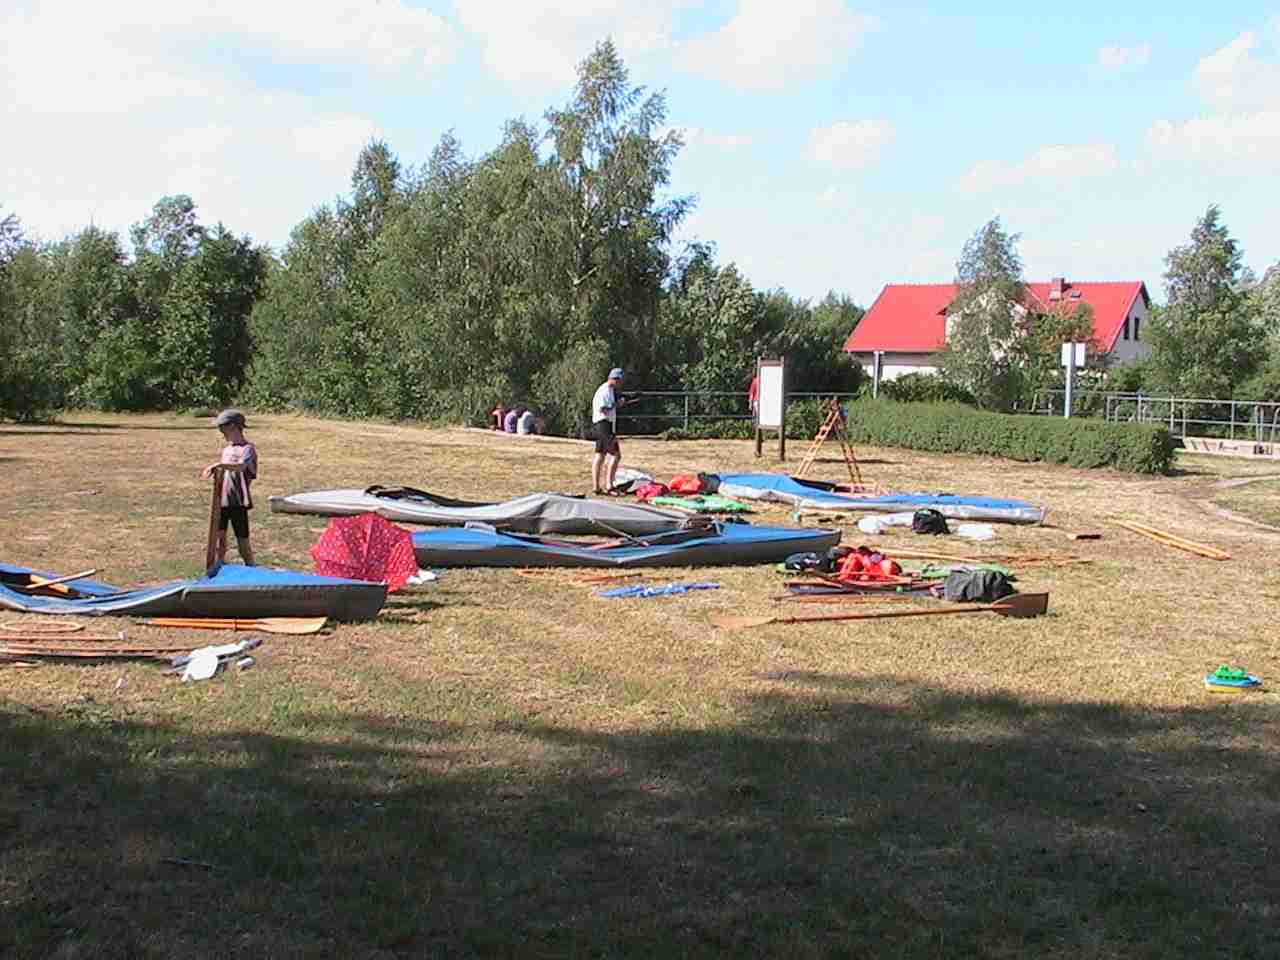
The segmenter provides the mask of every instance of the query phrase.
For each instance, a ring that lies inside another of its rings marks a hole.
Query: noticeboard
[[[758,406],[758,425],[765,428],[780,429],[783,423],[784,403],[784,368],[781,361],[761,361],[758,369],[759,383]]]
[[[755,456],[761,456],[764,430],[777,430],[779,439],[779,458],[785,462],[786,365],[784,358],[776,360],[759,359],[757,365],[758,391],[755,431]]]

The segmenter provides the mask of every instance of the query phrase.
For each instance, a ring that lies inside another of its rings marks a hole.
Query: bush
[[[858,400],[848,404],[846,429],[851,442],[945,453],[961,453],[994,456],[1026,462],[1045,462],[1085,468],[1109,467],[1127,472],[1155,474],[1169,471],[1177,443],[1166,428],[1147,424],[1114,423],[1082,418],[1071,419],[983,412],[958,404],[899,403],[880,400]],[[713,420],[665,430],[660,436],[667,440],[746,439],[753,436],[750,420]],[[826,405],[816,399],[792,403],[787,410],[787,438],[807,441],[815,435],[826,413]]]
[[[859,401],[850,405],[847,429],[851,441],[947,453],[963,453],[1003,457],[1026,462],[1040,461],[1087,468],[1108,467],[1135,473],[1165,473],[1170,469],[1176,444],[1166,428],[1147,424],[1108,423],[1084,418],[1067,419],[982,412],[957,404],[886,403],[882,401]]]
[[[591,424],[591,410],[594,393],[611,368],[608,346],[601,341],[593,339],[568,347],[563,356],[536,376],[532,386],[536,406],[546,419],[548,432],[571,437],[584,437]],[[506,398],[505,402],[513,402],[512,398]]]
[[[892,380],[881,381],[880,389],[881,397],[898,402],[918,402],[929,403],[954,402],[977,407],[977,400],[970,391],[935,374],[909,373]]]

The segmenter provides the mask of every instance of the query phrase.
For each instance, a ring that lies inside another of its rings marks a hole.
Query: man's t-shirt
[[[512,409],[505,414],[503,426],[504,431],[510,433],[515,433],[517,427],[518,411]]]
[[[517,419],[517,434],[530,434],[534,432],[534,425],[535,419],[534,414],[530,411],[526,411]]]
[[[606,420],[616,428],[616,398],[612,385],[607,381],[596,390],[593,399],[593,424]]]
[[[243,507],[249,510],[253,506],[250,491],[250,484],[256,478],[257,462],[256,448],[248,441],[240,444],[227,443],[223,448],[219,462],[226,464],[244,464],[244,471],[223,471],[221,505],[225,507]]]

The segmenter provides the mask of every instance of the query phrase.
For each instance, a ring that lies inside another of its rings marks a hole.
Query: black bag
[[[926,508],[915,511],[912,521],[912,529],[914,533],[937,535],[950,533],[945,517],[937,509]]]
[[[823,558],[819,557],[816,552],[802,552],[789,555],[785,558],[783,565],[786,570],[801,572],[805,571],[822,569]]]
[[[949,601],[958,602],[993,602],[1014,593],[1014,589],[1007,576],[997,571],[985,570],[959,571],[949,574],[944,584],[944,598]]]

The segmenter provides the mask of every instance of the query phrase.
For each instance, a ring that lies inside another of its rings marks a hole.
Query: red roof
[[[956,296],[956,284],[890,284],[885,287],[850,335],[844,347],[845,352],[869,352],[934,353],[944,345],[946,309]],[[1105,353],[1112,349],[1134,304],[1140,296],[1149,305],[1149,298],[1142,281],[1063,283],[1061,300],[1050,300],[1051,282],[1034,282],[1025,284],[1030,308],[1043,312],[1058,304],[1088,303],[1093,308],[1094,324],[1093,338]]]

